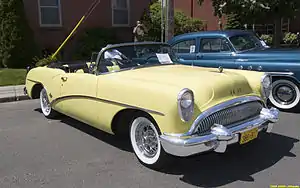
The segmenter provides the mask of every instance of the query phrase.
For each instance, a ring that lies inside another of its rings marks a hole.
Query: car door
[[[181,64],[192,65],[194,62],[196,58],[195,52],[196,50],[196,38],[193,38],[189,39],[185,39],[178,42],[173,45],[172,44],[172,48],[175,53],[179,59],[179,60]]]
[[[87,73],[67,73],[61,76],[61,95],[60,99],[62,104],[63,113],[69,116],[88,124],[92,125],[98,122],[98,112],[94,111],[94,107],[98,102],[96,97],[97,95],[97,84],[98,78],[96,75]]]
[[[234,52],[228,40],[224,37],[212,37],[208,38],[201,38],[199,41],[199,50],[196,54],[195,66],[196,65],[208,67],[217,67],[221,66],[225,68],[235,68],[235,61]]]

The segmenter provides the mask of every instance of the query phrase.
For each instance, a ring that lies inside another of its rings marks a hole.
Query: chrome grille
[[[229,128],[235,124],[237,124],[249,119],[253,118],[259,115],[263,107],[262,103],[258,101],[252,101],[235,106],[224,109],[211,114],[200,121],[197,127],[197,133],[201,135],[209,133],[211,127],[215,124],[220,124],[228,128]]]

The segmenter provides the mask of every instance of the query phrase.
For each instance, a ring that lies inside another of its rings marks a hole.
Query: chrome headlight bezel
[[[180,118],[183,122],[187,122],[191,120],[193,116],[194,110],[194,95],[193,91],[187,88],[185,88],[181,90],[178,95],[177,100],[178,111]]]
[[[269,97],[272,91],[272,79],[271,75],[267,74],[266,72],[261,78],[261,93],[265,101],[266,100],[269,98]]]

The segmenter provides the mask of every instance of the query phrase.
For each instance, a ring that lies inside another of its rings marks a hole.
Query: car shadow
[[[76,120],[72,118],[67,116],[62,115],[59,117],[55,119],[69,126],[87,134],[117,148],[127,152],[133,152],[130,142],[128,139],[124,139],[118,138],[115,136],[105,132],[86,124]],[[41,109],[38,108],[38,109],[33,110],[42,113]]]
[[[176,158],[173,164],[157,171],[168,174],[177,175],[181,175],[180,180],[188,184],[201,187],[214,187],[223,186],[236,181],[254,182],[253,174],[254,174],[267,169],[271,167],[285,157],[295,158],[297,156],[290,151],[299,140],[294,138],[278,134],[273,133],[271,134],[265,134],[250,143],[243,145],[236,144],[228,147],[226,153],[220,154],[214,152],[210,152],[190,157],[182,158]],[[129,139],[121,139],[113,135],[111,135],[81,122],[69,117],[63,116],[58,120],[63,123],[70,126],[113,146],[127,152],[133,152],[130,143]],[[41,111],[37,109],[36,111]]]
[[[199,155],[178,160],[174,166],[161,170],[163,173],[181,175],[183,176],[179,179],[188,184],[201,187],[214,187],[223,186],[236,181],[240,181],[253,182],[254,180],[253,176],[254,174],[264,170],[270,168],[284,157],[296,157],[296,155],[290,152],[290,151],[299,140],[289,137],[277,134],[264,134],[264,135],[251,143],[242,146],[240,145],[233,145],[229,147],[226,153],[222,154],[218,154],[213,152]]]

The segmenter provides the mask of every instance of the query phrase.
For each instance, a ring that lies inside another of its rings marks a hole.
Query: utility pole
[[[174,35],[174,0],[166,0],[166,8],[167,6],[166,10],[167,10],[166,15],[166,19],[165,36],[165,42],[166,42],[171,39]]]
[[[165,11],[165,1],[167,0],[161,0],[161,42],[164,42],[164,30],[165,20],[164,22],[165,18],[164,19],[165,15],[164,17]]]

